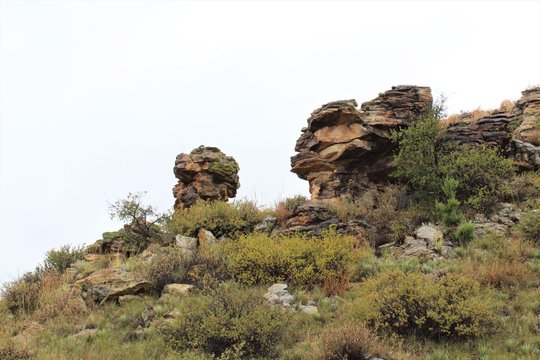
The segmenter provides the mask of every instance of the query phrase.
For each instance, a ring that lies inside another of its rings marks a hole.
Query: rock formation
[[[424,109],[432,105],[432,95],[429,87],[406,86],[396,86],[371,101],[363,103],[359,110],[355,100],[338,101],[329,103],[314,111],[308,121],[308,126],[304,128],[295,149],[299,153],[291,158],[292,171],[301,178],[309,181],[312,199],[334,199],[342,196],[357,197],[368,189],[372,183],[379,183],[386,180],[392,167],[393,152],[395,148],[391,140],[391,130],[403,128],[416,120]]]
[[[502,110],[492,111],[487,115],[475,121],[466,118],[448,127],[442,138],[442,144],[448,143],[472,145],[485,145],[498,148],[505,155],[514,158],[523,169],[540,169],[540,86],[522,92],[522,97],[516,103],[514,108],[508,111]]]
[[[240,185],[238,176],[239,166],[233,157],[227,156],[217,148],[201,146],[192,151],[190,154],[179,154],[176,158],[174,169],[174,173],[178,181],[173,190],[173,194],[176,199],[174,209],[188,208],[194,204],[200,199],[207,200],[219,200],[226,201],[230,198],[235,197],[236,192]]]

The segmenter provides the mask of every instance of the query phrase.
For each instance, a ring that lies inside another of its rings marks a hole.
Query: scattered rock
[[[294,300],[294,296],[287,291],[287,284],[275,284],[268,288],[267,292],[264,296],[270,304],[275,305],[286,307],[290,307]]]
[[[393,167],[392,163],[395,146],[391,139],[391,130],[403,128],[416,120],[424,109],[432,104],[431,90],[427,87],[407,86],[396,86],[371,101],[364,103],[358,110],[356,100],[343,100],[329,103],[314,111],[308,120],[308,124],[297,141],[295,150],[299,153],[291,158],[292,171],[301,178],[309,181],[312,199],[331,199],[346,196],[355,198],[367,190],[372,183],[378,183],[388,181],[388,174]]]
[[[174,169],[174,173],[179,183],[173,187],[173,194],[176,199],[174,206],[175,209],[187,208],[195,204],[197,200],[201,199],[206,200],[218,200],[225,201],[236,196],[236,191],[240,186],[238,174],[239,168],[238,164],[233,157],[227,156],[217,148],[201,146],[192,151],[190,154],[179,154],[176,158]]]
[[[198,233],[198,236],[199,244],[214,244],[218,242],[218,241],[211,231],[201,228]]]
[[[424,224],[416,230],[415,234],[417,239],[421,239],[427,241],[428,247],[433,248],[436,244],[441,242],[443,240],[444,236],[443,232],[436,226],[431,224]]]
[[[437,257],[437,255],[432,247],[429,246],[429,242],[424,239],[417,239],[407,236],[404,241],[403,245],[399,247],[401,253],[398,251],[395,252],[402,257],[421,257],[425,258],[430,259]]]
[[[192,255],[197,248],[198,244],[198,239],[181,235],[180,234],[175,237],[175,239],[177,247],[181,250],[183,254],[188,255]]]
[[[255,225],[253,229],[254,231],[263,232],[269,234],[271,234],[273,230],[277,227],[277,222],[278,222],[276,217],[271,215],[267,215],[263,220],[263,221]]]
[[[299,305],[299,310],[304,313],[309,314],[315,314],[319,312],[317,306],[309,305],[305,306],[303,305]]]
[[[189,284],[168,284],[163,288],[162,295],[162,296],[166,295],[173,296],[184,296],[188,294],[194,286]]]

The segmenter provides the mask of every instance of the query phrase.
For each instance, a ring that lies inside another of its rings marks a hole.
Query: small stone
[[[197,248],[198,240],[195,238],[184,236],[180,234],[175,237],[176,244],[178,248],[180,248],[183,253],[187,255],[192,255],[193,253]]]
[[[310,314],[314,314],[318,313],[318,308],[316,306],[308,305],[306,306],[301,306],[300,308],[303,313]]]
[[[425,240],[427,241],[431,244],[435,244],[437,242],[442,240],[444,236],[442,232],[439,228],[435,226],[430,224],[425,224],[427,225],[423,225],[416,230],[416,238]]]
[[[175,296],[183,296],[187,295],[194,286],[195,285],[187,284],[168,284],[163,288],[162,295],[162,296],[166,295]]]
[[[203,243],[208,244],[214,244],[218,242],[218,241],[214,235],[209,231],[203,228],[201,228],[198,233],[198,238],[200,243],[203,244]]]

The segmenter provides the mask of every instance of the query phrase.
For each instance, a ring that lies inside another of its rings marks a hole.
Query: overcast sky
[[[56,1],[1,1],[0,11],[0,282],[12,279],[39,264],[47,250],[65,244],[88,244],[99,238],[101,233],[119,227],[107,215],[107,204],[125,196],[129,192],[148,190],[147,202],[166,210],[174,204],[171,189],[176,182],[172,170],[176,155],[204,144],[218,147],[239,161],[241,186],[238,196],[256,200],[262,205],[273,204],[278,199],[298,193],[308,194],[308,184],[290,173],[289,157],[293,155],[295,142],[311,111],[326,102],[354,98],[360,103],[397,84],[430,85],[435,94],[446,94],[450,113],[473,108],[496,108],[504,98],[517,99],[526,87],[540,83],[540,1],[371,2],[292,2]]]

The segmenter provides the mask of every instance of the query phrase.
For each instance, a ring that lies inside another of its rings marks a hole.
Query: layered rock
[[[178,181],[173,190],[173,194],[176,199],[174,207],[176,209],[187,208],[196,203],[199,199],[208,200],[220,200],[225,201],[236,196],[236,191],[240,186],[238,174],[239,166],[233,157],[227,156],[216,147],[210,147],[200,146],[192,151],[190,154],[179,154],[176,158],[174,169],[174,173]]]
[[[502,149],[506,148],[512,139],[512,134],[510,130],[510,125],[515,119],[514,115],[500,111],[496,111],[474,122],[466,121],[456,123],[449,126],[443,136],[442,143],[450,143],[458,145],[484,145],[496,147]]]
[[[406,127],[418,118],[424,109],[432,105],[432,97],[430,88],[413,86],[396,86],[371,101],[363,103],[359,110],[355,100],[338,101],[329,103],[314,111],[308,121],[308,126],[304,128],[295,149],[299,153],[291,158],[292,171],[301,178],[309,181],[312,199],[331,199],[343,196],[356,197],[366,191],[371,184],[387,181],[389,173],[393,167],[392,162],[395,147],[391,140],[391,131]]]
[[[522,97],[516,103],[514,109],[492,111],[487,115],[475,121],[468,119],[463,119],[447,128],[441,140],[441,144],[476,145],[484,145],[497,148],[504,154],[515,159],[523,169],[540,169],[540,86],[522,92]]]
[[[518,114],[521,118],[521,122],[514,132],[509,150],[513,157],[521,163],[523,167],[533,169],[540,169],[540,87],[536,87],[522,92],[522,98],[516,103],[516,107]]]

